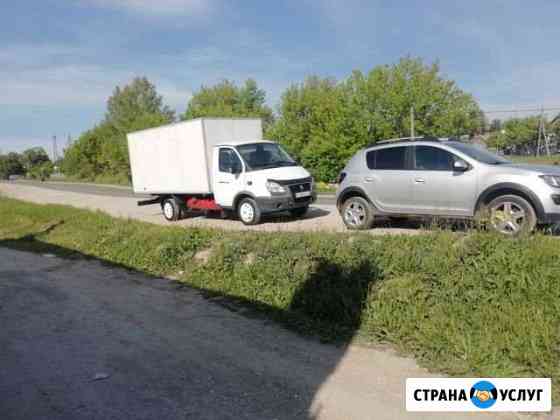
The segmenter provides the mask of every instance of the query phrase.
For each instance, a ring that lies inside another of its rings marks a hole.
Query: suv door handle
[[[425,180],[422,178],[415,178],[415,183],[425,183]]]
[[[368,182],[373,182],[374,180],[374,178],[372,177],[367,176],[369,177],[365,177],[365,181]]]

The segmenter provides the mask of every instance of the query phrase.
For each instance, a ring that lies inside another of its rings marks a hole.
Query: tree
[[[237,87],[235,83],[229,80],[225,80],[211,87],[202,86],[199,91],[194,93],[187,106],[185,113],[181,115],[181,119],[185,120],[203,117],[257,117],[263,119],[265,128],[273,122],[273,115],[272,111],[266,104],[266,95],[264,90],[258,88],[257,83],[252,79],[247,79],[242,87]]]
[[[116,87],[107,103],[107,112],[103,121],[84,133],[66,149],[62,169],[63,173],[83,179],[93,180],[101,176],[105,176],[113,181],[124,183],[128,182],[130,175],[129,158],[126,137],[127,133],[170,123],[174,121],[174,112],[164,105],[162,97],[158,94],[155,86],[145,78],[135,78],[131,83],[123,87]]]
[[[426,65],[419,59],[403,58],[397,64],[374,67],[367,75],[355,70],[346,80],[338,83],[331,79],[309,78],[301,84],[291,85],[282,96],[278,118],[268,136],[279,141],[322,181],[333,181],[350,156],[360,148],[379,140],[410,135],[410,109],[414,109],[415,134],[445,137],[481,132],[485,118],[473,97],[459,89],[454,82],[441,76],[438,64]]]
[[[492,132],[501,131],[502,127],[502,123],[500,119],[493,119],[490,124],[490,131]]]
[[[108,100],[105,121],[113,125],[117,131],[124,133],[145,125],[138,123],[149,121],[150,126],[165,124],[174,121],[174,112],[164,105],[162,97],[158,94],[154,85],[149,82],[147,78],[143,77],[141,78],[134,78],[131,83],[122,88],[117,86]]]
[[[20,155],[12,152],[5,155],[0,155],[0,179],[7,179],[11,175],[21,175],[25,174],[25,169],[22,164]]]
[[[44,163],[50,162],[50,159],[44,148],[40,147],[36,147],[25,150],[22,154],[21,161],[26,171],[29,172],[35,167],[39,166]]]
[[[504,122],[502,125],[501,137],[503,138],[504,148],[510,152],[518,154],[521,153],[527,154],[532,153],[536,153],[537,143],[538,143],[539,117],[528,117],[524,118],[513,118]]]

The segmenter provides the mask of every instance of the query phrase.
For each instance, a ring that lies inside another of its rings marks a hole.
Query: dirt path
[[[170,224],[163,217],[158,205],[140,207],[136,205],[137,199],[131,197],[115,196],[107,196],[96,194],[88,194],[43,188],[23,184],[5,183],[0,183],[0,193],[6,196],[36,203],[63,204],[86,209],[101,210],[113,216],[136,219],[158,224]],[[226,220],[199,216],[186,219],[176,222],[177,225],[203,227],[208,227],[232,230],[283,231],[314,231],[347,232],[334,205],[314,205],[303,219],[295,219],[282,215],[275,215],[267,217],[261,225],[248,227],[236,220]],[[417,228],[387,227],[377,227],[369,231],[372,235],[401,234],[417,234],[423,232]]]

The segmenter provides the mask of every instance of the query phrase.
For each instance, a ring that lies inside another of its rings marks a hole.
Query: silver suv
[[[529,165],[515,164],[486,150],[467,143],[426,137],[420,138],[391,140],[379,142],[356,153],[339,176],[339,186],[337,192],[337,206],[345,224],[350,229],[366,229],[371,227],[376,215],[393,217],[412,216],[438,216],[446,218],[471,219],[483,216],[490,227],[504,234],[513,235],[532,231],[537,224],[552,224],[560,222],[560,167],[547,165]]]

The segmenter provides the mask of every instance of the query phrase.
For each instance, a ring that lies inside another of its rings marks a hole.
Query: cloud
[[[140,74],[133,70],[97,63],[89,59],[96,54],[75,47],[62,45],[12,45],[0,48],[0,105],[23,105],[61,107],[103,106],[115,87],[130,82],[134,77],[146,75],[156,86],[158,90],[164,97],[164,101],[172,107],[184,107],[191,94],[190,90],[164,77],[158,71],[150,70]]]
[[[212,4],[211,0],[81,0],[85,3],[88,3],[99,7],[119,10],[151,16],[170,16],[179,15],[183,16],[188,15],[188,16],[205,15],[211,10]]]

